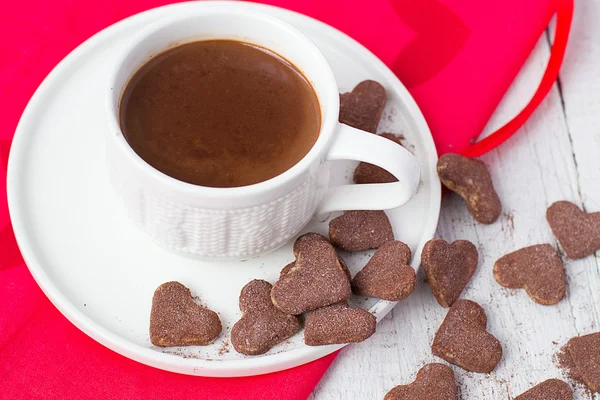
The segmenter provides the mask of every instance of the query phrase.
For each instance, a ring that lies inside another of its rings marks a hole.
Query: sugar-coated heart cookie
[[[363,341],[370,337],[376,330],[376,317],[364,309],[349,307],[346,302],[342,302],[311,311],[306,314],[305,321],[305,344],[313,346],[359,342]]]
[[[252,355],[264,354],[272,347],[299,332],[301,328],[300,320],[297,316],[286,314],[280,311],[272,304],[271,296],[272,284],[263,280],[253,280],[242,288],[239,299],[239,307],[243,314],[241,319],[234,324],[231,333],[231,341],[236,351],[243,354]]]
[[[449,362],[472,372],[490,373],[496,367],[502,356],[502,348],[498,340],[486,330],[487,320],[485,312],[477,303],[467,300],[457,300],[449,310],[435,336],[432,346],[433,354]]]
[[[572,390],[566,382],[556,379],[549,379],[537,385],[515,398],[514,400],[572,400],[573,396]]]
[[[222,329],[220,319],[215,312],[194,302],[190,290],[179,282],[172,281],[160,285],[156,290],[153,297],[150,318],[150,340],[154,345],[164,347],[175,346],[208,345],[218,337]]]
[[[293,254],[297,257],[300,252],[303,251],[309,250],[313,243],[318,240],[324,241],[329,243],[329,240],[324,236],[318,233],[313,232],[309,232],[302,235],[297,238],[294,243],[293,248]]]
[[[494,266],[493,273],[496,280],[500,285],[510,288],[524,288],[529,296],[537,303],[545,305],[557,304],[566,294],[566,281],[563,262],[551,245],[547,244],[540,244],[527,247],[508,254],[497,260]]]
[[[339,122],[343,123],[368,132],[375,133],[385,106],[387,101],[387,95],[384,87],[376,81],[367,80],[359,83],[351,92],[340,95],[340,103]]]
[[[600,393],[600,332],[572,338],[562,350],[558,357],[560,366],[575,380],[584,384],[592,391]]]
[[[496,221],[501,213],[502,207],[500,200],[494,188],[491,176],[486,165],[482,161],[461,156],[457,154],[448,153],[441,156],[438,161],[437,168],[438,175],[443,184],[449,189],[460,195],[465,201],[470,213],[476,221],[485,224],[490,224]]]
[[[388,242],[394,240],[393,230],[389,221],[384,211],[348,211],[341,215],[331,220],[329,226],[329,233],[330,241],[337,247],[344,250],[353,252],[371,249],[375,249]]]
[[[424,366],[418,372],[415,381],[410,384],[397,386],[388,392],[383,400],[457,400],[457,387],[455,381],[454,374],[451,368],[445,365],[437,363],[432,363]]]
[[[311,232],[300,236],[296,240],[293,247],[294,255],[297,256],[298,252],[306,248],[311,245],[312,241],[318,239],[326,241],[328,243],[330,243],[328,239],[324,236],[317,233]],[[338,259],[342,268],[347,276],[350,281],[351,279],[351,274],[348,268],[346,262],[342,258],[338,256]],[[285,275],[295,264],[295,260],[287,265],[281,270],[280,275],[281,276]]]
[[[560,201],[552,204],[547,210],[546,217],[554,235],[562,246],[567,256],[572,259],[582,258],[595,252],[600,249],[600,212],[586,213],[580,210],[578,206],[567,201]]]
[[[296,259],[293,265],[288,264],[271,290],[271,298],[274,305],[281,311],[288,314],[296,315],[345,300],[350,296],[351,292],[349,279],[333,246],[320,235],[311,234],[302,236],[296,240],[301,242],[295,244]]]
[[[399,241],[392,241],[384,244],[377,250],[362,270],[358,272],[352,281],[352,289],[355,294],[391,301],[399,301],[404,299],[410,295],[414,290],[416,286],[416,277],[415,270],[409,265],[411,257],[411,252],[409,247],[405,244]]]
[[[470,280],[478,265],[478,252],[475,246],[471,242],[464,240],[458,240],[449,244],[445,241],[441,239],[435,238],[426,243],[422,251],[421,258],[421,262],[424,268],[427,280],[432,290],[433,295],[439,304],[444,307],[450,307],[459,297],[465,287]]]
[[[351,273],[348,267],[346,262],[340,257],[338,257],[338,260],[341,266],[349,281],[353,278],[351,278]],[[288,273],[295,265],[295,261],[292,261],[283,268],[280,272],[280,277],[282,277]]]
[[[379,183],[397,182],[399,180],[389,172],[378,166],[364,162],[360,162],[354,172],[353,178],[354,182],[358,184]],[[405,138],[401,135],[390,133],[383,133],[379,135],[400,145],[402,145],[401,141]]]

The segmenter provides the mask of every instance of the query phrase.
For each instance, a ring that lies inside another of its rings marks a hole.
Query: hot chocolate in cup
[[[339,123],[339,94],[333,71],[322,53],[310,39],[291,25],[267,13],[249,11],[232,2],[200,6],[197,12],[171,15],[152,24],[141,31],[123,52],[110,75],[107,88],[106,105],[109,127],[106,137],[109,174],[116,192],[130,218],[159,244],[179,254],[195,257],[221,259],[244,259],[274,250],[296,236],[315,214],[341,210],[379,210],[400,207],[411,199],[418,187],[420,172],[418,163],[414,156],[400,145],[373,134]],[[216,187],[197,184],[170,175],[152,165],[133,149],[126,137],[127,129],[122,129],[122,99],[131,80],[148,62],[175,48],[202,41],[230,41],[241,42],[279,58],[297,70],[311,87],[318,102],[320,120],[317,137],[304,156],[273,176],[253,183],[231,187]],[[329,160],[357,160],[377,165],[393,174],[399,181],[391,183],[329,187]]]

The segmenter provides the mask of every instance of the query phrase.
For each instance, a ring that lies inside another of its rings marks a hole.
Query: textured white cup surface
[[[348,148],[347,144],[340,144],[338,134],[344,126],[337,122],[339,111],[339,95],[333,72],[320,50],[303,34],[292,26],[268,14],[246,10],[232,3],[207,6],[197,12],[170,16],[150,25],[139,33],[117,62],[109,78],[106,101],[109,129],[107,136],[107,159],[112,183],[129,217],[159,244],[182,255],[205,258],[240,259],[251,257],[276,249],[296,235],[314,214],[328,190],[328,164],[323,162],[331,157],[333,147]],[[322,122],[318,140],[306,156],[289,170],[269,180],[249,186],[230,188],[203,187],[179,181],[160,172],[146,163],[133,151],[124,138],[119,125],[119,107],[121,96],[129,80],[138,69],[154,56],[172,47],[194,41],[211,39],[231,39],[255,44],[270,49],[294,64],[312,84],[320,103]],[[398,195],[398,199],[381,203],[387,208],[403,205],[414,194],[418,181],[418,164],[401,146],[372,139],[366,133],[360,132],[365,135],[365,140],[376,147],[390,149],[387,162],[381,163],[404,183],[377,186],[384,194]],[[354,197],[360,200],[353,205],[343,202],[349,208],[379,208],[366,197],[366,189]],[[327,198],[328,210],[335,209],[343,192],[333,193],[329,190]],[[352,159],[366,159],[361,154],[365,149],[358,151],[340,152]],[[400,167],[390,163],[391,159],[401,159]]]

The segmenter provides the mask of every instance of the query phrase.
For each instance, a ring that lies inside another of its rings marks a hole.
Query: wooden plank
[[[600,27],[598,23],[600,16],[600,0],[584,0],[577,2],[569,44],[559,79],[569,137],[572,143],[573,158],[577,166],[578,194],[576,202],[589,212],[600,211],[600,159],[598,155],[600,151],[600,99],[598,95],[600,87]],[[600,258],[598,253],[592,257],[588,257],[582,260],[569,262],[571,292],[571,303],[578,333],[583,334],[600,331]],[[583,399],[583,391],[579,390],[580,394]],[[599,394],[593,399],[600,399]]]
[[[564,106],[565,117],[568,127],[568,134],[572,144],[573,156],[578,172],[578,203],[588,212],[600,211],[600,90],[600,17],[600,0],[584,0],[577,2],[569,45],[559,80]],[[573,290],[573,305],[578,329],[582,334],[600,331],[600,256],[597,252],[594,257],[588,257],[583,260],[569,263],[574,277],[573,285],[577,290]],[[588,316],[593,315],[591,322]]]
[[[597,96],[600,88],[600,44],[594,42],[600,35],[599,1],[589,1],[580,5],[574,25],[572,44],[561,79],[564,98],[556,85],[539,109],[515,137],[483,159],[489,166],[505,210],[499,221],[489,227],[474,223],[460,198],[453,195],[444,197],[438,235],[446,240],[467,239],[475,243],[480,251],[480,266],[462,297],[480,302],[488,314],[488,328],[503,343],[504,357],[497,369],[491,375],[470,373],[458,368],[454,369],[464,399],[501,399],[512,398],[542,380],[563,377],[561,372],[553,363],[552,357],[561,344],[573,336],[599,329],[600,280],[597,258],[590,257],[579,261],[565,260],[569,285],[567,298],[555,306],[547,307],[535,304],[523,291],[503,289],[495,281],[491,272],[494,261],[506,253],[531,244],[546,243],[557,244],[545,220],[545,210],[552,202],[563,199],[571,200],[593,211],[600,210],[600,187],[594,185],[600,175],[600,100]],[[365,343],[349,346],[345,349],[313,393],[312,399],[380,399],[393,386],[411,382],[419,368],[427,362],[442,361],[431,354],[430,345],[446,311],[435,303],[421,271],[419,277],[420,285],[411,297],[397,306],[378,326],[378,332]],[[539,81],[548,59],[549,49],[547,38],[542,38],[490,123],[487,132],[499,126],[511,117],[529,100]],[[600,399],[578,390],[574,399]]]

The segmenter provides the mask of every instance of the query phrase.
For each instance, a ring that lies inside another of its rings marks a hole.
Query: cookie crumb
[[[566,382],[556,379],[549,379],[537,385],[518,396],[513,400],[572,400],[573,392]]]

